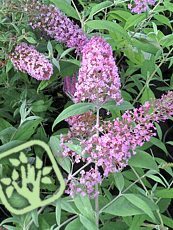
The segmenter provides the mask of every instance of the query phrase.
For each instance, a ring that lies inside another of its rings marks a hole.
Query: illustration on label
[[[9,211],[14,214],[19,215],[26,213],[35,209],[39,207],[45,206],[55,201],[62,195],[65,188],[65,183],[57,164],[55,159],[49,147],[45,142],[34,140],[13,148],[7,151],[0,154],[0,163],[2,166],[2,170],[7,170],[8,177],[0,178],[0,198],[2,202]],[[57,188],[50,196],[49,188],[52,184]],[[40,154],[35,154],[34,148],[40,149]],[[49,162],[48,166],[44,166],[44,159]],[[47,191],[48,195],[49,196],[44,195]]]

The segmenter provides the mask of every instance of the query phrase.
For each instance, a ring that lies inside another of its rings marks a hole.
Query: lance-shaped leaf
[[[67,119],[69,117],[76,115],[82,114],[89,111],[89,110],[93,110],[95,109],[95,105],[91,103],[76,103],[78,104],[74,104],[68,107],[61,113],[59,115],[55,120],[53,124],[52,129],[60,122],[63,120]]]

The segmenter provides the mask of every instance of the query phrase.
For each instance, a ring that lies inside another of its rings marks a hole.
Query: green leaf
[[[24,122],[19,128],[18,128],[13,137],[12,140],[16,140],[27,141],[35,132],[35,131],[40,123],[42,119],[39,119],[41,118],[35,120],[29,121]]]
[[[161,198],[173,198],[173,188],[169,189],[164,189],[156,191],[156,195]]]
[[[170,34],[165,36],[160,40],[160,44],[164,47],[169,47],[173,45],[173,34]]]
[[[122,196],[120,197],[118,197],[115,201],[102,211],[102,212],[111,214],[117,216],[131,216],[136,215],[143,214],[143,211],[135,206],[124,197]]]
[[[57,79],[57,75],[53,75],[49,80],[44,81],[44,80],[40,82],[40,83],[37,89],[37,94],[38,92],[43,90]]]
[[[36,167],[37,169],[41,169],[43,165],[43,161],[37,156],[36,157]]]
[[[19,174],[15,168],[12,173],[12,180],[14,181],[18,179],[19,178]]]
[[[171,0],[165,0],[163,4],[164,4],[165,8],[169,11],[173,12],[173,3],[171,3]]]
[[[60,141],[58,136],[52,136],[50,139],[50,140],[49,144],[52,151],[54,155],[58,162],[58,163],[66,172],[70,173],[71,171],[71,162],[69,158],[68,157],[64,157],[62,154],[62,150],[60,146]]]
[[[168,163],[162,159],[160,158],[155,157],[156,162],[160,165],[162,169],[166,171],[167,173],[171,175],[172,178],[173,176],[173,172],[171,168],[171,164],[170,166],[169,163]]]
[[[28,163],[28,160],[25,154],[23,153],[25,152],[20,152],[19,158],[21,162],[25,164]]]
[[[38,42],[32,37],[25,37],[25,38],[28,42],[32,44],[36,44]]]
[[[52,167],[47,166],[45,167],[44,167],[42,172],[43,176],[47,175],[51,172],[52,168]]]
[[[153,157],[148,154],[147,152],[140,150],[136,150],[137,154],[132,157],[129,161],[129,165],[133,167],[142,168],[150,169],[154,170],[159,171],[158,167]]]
[[[131,13],[128,12],[124,10],[116,10],[118,9],[111,11],[109,13],[111,19],[117,19],[123,22],[126,22],[127,21],[130,16],[131,18]]]
[[[1,182],[5,185],[10,185],[11,183],[11,179],[9,178],[5,178],[1,179]]]
[[[90,13],[88,18],[91,19],[94,15],[107,8],[111,6],[112,6],[112,2],[110,1],[106,1],[102,2],[93,6]]]
[[[53,49],[52,45],[50,41],[48,41],[47,45],[47,49],[49,52],[49,57],[53,57]]]
[[[7,73],[12,69],[13,65],[11,61],[12,60],[8,60],[6,66],[6,73]]]
[[[116,102],[112,100],[110,101],[109,101],[106,103],[102,105],[102,109],[103,108],[107,110],[110,111],[111,115],[112,113],[112,117],[115,117],[120,116],[120,111],[124,111],[127,110],[132,109],[134,108],[132,104],[131,103],[127,101],[122,101],[124,102],[119,105],[116,105]]]
[[[12,137],[15,133],[16,132],[16,128],[12,126],[9,127],[5,129],[0,132],[0,139],[3,144],[8,143],[10,142]]]
[[[14,187],[12,186],[10,186],[6,188],[6,193],[8,198],[10,198],[11,197],[14,190]]]
[[[82,224],[79,219],[80,218],[76,218],[76,219],[72,221],[66,226],[65,230],[86,230],[86,229]]]
[[[20,161],[17,159],[9,159],[9,160],[12,165],[12,166],[17,167],[20,165]]]
[[[172,28],[171,23],[170,22],[167,16],[166,18],[164,15],[157,14],[153,16],[155,17],[154,18],[160,22],[162,23],[160,24],[164,24],[167,25],[171,30]]]
[[[77,209],[74,203],[74,201],[73,203],[70,199],[69,201],[69,198],[65,198],[67,199],[61,199],[61,206],[62,210],[64,210],[70,213],[77,214],[79,214],[79,210]]]
[[[132,104],[131,103],[127,101],[122,101],[124,102],[119,105],[117,105],[117,108],[122,111],[129,110],[134,108]]]
[[[52,182],[50,178],[48,177],[43,177],[41,180],[42,183],[47,184],[51,184]]]
[[[157,133],[159,137],[160,140],[162,140],[163,134],[162,135],[162,130],[159,124],[155,122],[154,124],[157,129]]]
[[[130,202],[138,208],[140,209],[154,221],[156,220],[154,215],[147,203],[143,200],[134,194],[123,194],[124,197]]]
[[[12,126],[9,122],[2,118],[0,118],[0,131],[1,131],[7,128]]]
[[[83,215],[91,221],[94,221],[95,217],[94,216],[94,212],[93,210],[89,199],[88,196],[84,196],[84,197],[80,195],[76,195],[78,196],[74,197],[74,202],[76,206],[82,215]]]
[[[112,114],[112,117],[116,117],[120,115],[120,112],[118,108],[117,110],[116,102],[114,101],[108,101],[108,102],[102,105],[102,108],[106,109],[108,111]]]
[[[66,49],[60,56],[59,59],[61,59],[71,52],[72,50],[73,52],[74,48],[70,48]]]
[[[39,227],[38,217],[39,215],[37,211],[38,210],[33,210],[31,213],[32,219],[36,227]]]
[[[168,226],[169,228],[170,226],[170,230],[173,226],[173,219],[161,214],[161,217],[163,221],[164,225]],[[166,229],[165,228],[165,230],[166,230]]]
[[[107,222],[105,222],[103,227],[99,229],[102,230],[127,230],[128,228],[128,226],[126,225],[127,224],[117,219],[116,222],[110,222],[110,220]]]
[[[138,215],[136,216],[134,216],[131,224],[129,230],[139,230],[142,223],[145,221],[146,217],[142,215],[143,216]]]
[[[66,146],[73,151],[80,155],[81,155],[82,150],[81,146],[70,143],[65,143]]]
[[[150,178],[155,181],[161,184],[165,187],[166,187],[165,183],[157,176],[150,174],[152,175],[147,174],[146,176],[149,178]]]
[[[153,136],[150,140],[151,143],[155,145],[159,148],[163,150],[167,155],[168,153],[168,152],[164,143],[160,140],[154,137]]]
[[[78,104],[74,104],[68,107],[64,110],[59,115],[55,120],[53,124],[52,129],[60,122],[68,118],[69,117],[76,115],[82,114],[89,111],[89,110],[93,110],[95,109],[95,105],[91,103],[76,103]]]
[[[105,20],[91,20],[86,23],[86,26],[95,30],[109,30],[107,31],[112,32],[117,35],[121,35],[123,37],[127,39],[129,39],[129,37],[127,33],[118,23]]]
[[[150,101],[156,98],[155,97],[155,96],[152,90],[148,87],[146,87],[144,91],[140,100],[140,101],[143,105],[146,101]]]
[[[148,59],[143,62],[141,68],[141,73],[144,79],[147,80],[147,77],[152,74],[155,70],[156,67],[155,62],[155,57],[153,54],[148,61]],[[149,51],[150,50],[153,48],[149,47]],[[136,44],[136,41],[135,42]],[[149,89],[150,91],[150,88]]]
[[[117,187],[120,192],[123,190],[124,186],[124,178],[121,172],[116,172],[118,173],[114,173],[114,178],[116,187]]]
[[[46,104],[44,100],[39,100],[35,102],[32,104],[32,111],[35,112],[42,112],[47,111],[49,106],[49,102],[47,103]]]
[[[79,68],[78,61],[73,59],[73,62],[72,59],[68,60],[68,59],[66,60],[62,59],[59,61],[60,67],[60,76],[64,77],[69,76],[73,76],[77,71],[78,73]]]
[[[57,0],[51,0],[51,2],[52,2],[61,10],[69,16],[78,20],[79,20],[79,16],[78,15],[74,8],[70,5],[70,3],[65,2],[67,1]]]
[[[39,215],[39,229],[42,230],[42,229],[47,230],[51,230],[51,226],[53,226],[56,222],[56,220],[55,213],[50,211],[49,212],[45,212],[44,214]]]
[[[60,72],[60,66],[59,62],[56,58],[52,58],[52,62],[54,65],[54,67],[55,65]]]
[[[126,30],[134,26],[135,24],[135,26],[140,22],[146,17],[145,14],[138,14],[134,15],[130,16],[132,17],[128,17],[128,19],[125,25],[124,29]]]
[[[82,215],[79,215],[80,220],[84,227],[88,230],[97,230],[98,229],[95,223],[95,222],[90,221],[89,219]]]

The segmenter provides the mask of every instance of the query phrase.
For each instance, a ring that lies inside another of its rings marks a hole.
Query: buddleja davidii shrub
[[[156,181],[164,185],[164,182],[160,180],[160,178],[154,175],[158,170],[157,164],[154,159],[150,158],[145,152],[139,151],[140,154],[138,155],[129,162],[129,164],[132,168],[132,173],[131,171],[124,173],[129,180],[135,181],[133,189],[131,191],[131,184],[126,178],[126,183],[129,184],[130,188],[126,187],[125,192],[130,191],[134,194],[125,194],[124,197],[118,196],[112,201],[112,195],[107,189],[108,186],[110,191],[111,186],[107,185],[104,189],[104,182],[102,188],[108,200],[109,200],[111,204],[110,208],[107,203],[104,208],[101,209],[101,212],[105,212],[104,211],[113,215],[122,216],[126,216],[140,214],[139,209],[137,212],[134,208],[132,212],[132,203],[140,209],[141,205],[143,206],[143,211],[148,214],[151,219],[145,216],[142,221],[137,224],[141,225],[144,221],[144,218],[147,222],[152,220],[155,224],[151,226],[156,227],[160,226],[159,225],[152,213],[151,210],[159,212],[158,207],[154,204],[152,199],[150,196],[150,191],[148,192],[151,188],[151,195],[153,191],[155,193],[156,185],[152,191],[150,183],[146,179],[143,183],[144,178],[147,177],[152,178],[152,180]],[[85,170],[81,172],[81,179],[77,180],[72,183],[67,191],[69,193],[73,196],[74,194],[74,190],[77,189],[76,192],[85,195],[86,192],[87,191],[90,195],[94,191],[91,187],[96,183],[101,183],[101,176],[94,172],[94,167],[89,171],[85,172]],[[75,145],[74,142],[71,142],[65,146],[62,146],[66,149],[64,153],[67,157],[69,153],[71,157],[74,157],[76,163],[79,163],[80,159],[85,162],[85,159],[90,156],[96,159],[96,152],[100,150],[99,147],[102,144],[96,141],[97,137],[93,137],[90,142],[86,142],[91,147],[88,147],[86,152],[82,151],[81,147]],[[65,143],[69,139],[74,138],[75,129],[79,134],[80,127],[82,132],[87,133],[84,127],[86,117],[89,119],[90,115],[89,113],[85,116],[77,116],[75,122],[75,117],[68,120],[72,130],[72,133],[68,137],[64,139]],[[115,175],[115,180],[116,185],[120,192],[120,195],[124,187],[122,174],[118,174],[122,176]],[[84,220],[81,216],[69,224],[69,228],[75,226],[81,226],[80,222],[84,225]],[[87,24],[94,28],[95,24],[100,29],[105,29],[107,24],[97,25],[98,21],[94,21],[93,24]],[[127,225],[131,227],[135,225],[137,220],[135,217],[129,221]],[[164,219],[165,223],[169,225],[164,216],[160,217],[159,216],[161,225],[163,225],[163,221],[162,218]],[[139,167],[140,168],[146,168],[152,170],[146,172],[146,175],[143,170],[134,169]],[[82,207],[77,204],[75,198],[74,201],[77,206],[82,213],[83,211]],[[137,186],[135,186],[139,181],[142,185],[143,189],[141,189]],[[141,190],[142,194],[146,193],[146,198],[137,194]],[[105,170],[104,164],[105,160],[100,160],[101,165]],[[105,134],[104,134],[103,130],[99,130],[101,134],[101,140]],[[64,116],[70,113],[70,107],[67,113],[67,111],[61,115]],[[108,149],[106,149],[106,153],[102,155],[106,157],[108,153]],[[165,185],[170,188],[171,184],[168,185],[165,181]],[[83,103],[83,112],[86,108]],[[83,186],[86,187],[86,190],[84,193]],[[146,203],[153,205],[147,207]],[[153,144],[157,139],[152,139]],[[143,98],[143,102],[145,102],[147,98]],[[87,155],[87,154],[91,149],[91,154]],[[69,177],[68,180],[72,180],[72,176]],[[126,208],[122,208],[126,202]],[[140,134],[139,130],[134,133]],[[84,142],[82,142],[81,146],[84,147]],[[118,166],[117,160],[115,162],[116,166]],[[161,100],[155,103],[160,104]],[[92,151],[95,147],[99,149],[94,149],[93,154]],[[140,202],[140,198],[142,198],[143,202]],[[71,112],[74,116],[75,111]],[[145,114],[144,117],[149,120]],[[147,201],[147,195],[150,198]],[[146,130],[141,132],[144,134]],[[145,60],[145,55],[142,60]],[[154,173],[153,169],[157,170]],[[79,187],[76,186],[79,182]],[[85,89],[87,91],[87,84]],[[60,121],[58,119],[55,123]],[[109,162],[106,164],[110,166]],[[92,218],[89,220],[91,221],[94,219]],[[160,205],[159,208],[163,209]],[[74,108],[78,108],[75,105]],[[91,123],[93,127],[93,122],[91,122]],[[92,131],[91,127],[90,129],[91,133]],[[114,143],[118,143],[115,140]],[[165,150],[162,145],[162,149]],[[98,194],[94,194],[95,197]],[[82,107],[81,103],[79,106]],[[153,129],[152,125],[150,128]],[[116,170],[115,164],[114,169]],[[118,26],[116,27],[120,30]],[[111,28],[110,31],[114,29]],[[156,117],[159,115],[157,113]],[[135,177],[137,177],[136,182]],[[102,196],[100,197],[104,200]],[[123,32],[125,37],[124,30]],[[161,146],[159,143],[158,146]],[[130,213],[127,211],[130,210]],[[89,106],[88,104],[85,106]],[[96,125],[96,129],[98,128]],[[107,171],[105,175],[107,175]],[[88,224],[87,227],[89,229]],[[85,223],[86,225],[86,218]],[[113,137],[113,135],[110,136]],[[108,136],[107,139],[108,142]]]
[[[88,100],[94,104],[82,103],[73,105],[65,110],[55,121],[54,126],[59,122],[66,118],[70,126],[70,132],[65,136],[60,138],[61,154],[68,159],[70,158],[72,163],[72,171],[75,164],[79,165],[84,164],[79,170],[71,172],[67,179],[67,193],[74,197],[74,201],[80,211],[83,213],[82,202],[78,203],[79,193],[84,197],[89,195],[90,199],[95,198],[95,205],[96,226],[92,216],[84,216],[91,222],[94,229],[98,228],[99,224],[98,220],[102,217],[102,213],[108,213],[117,216],[129,216],[139,214],[147,214],[148,217],[144,216],[140,225],[144,222],[151,221],[154,225],[163,226],[163,221],[160,215],[159,207],[154,202],[154,195],[156,187],[152,190],[150,183],[146,180],[142,181],[146,177],[150,178],[169,187],[172,185],[164,182],[156,175],[160,176],[158,167],[154,159],[145,152],[140,151],[140,146],[149,141],[156,133],[153,122],[163,121],[171,115],[172,107],[172,91],[165,95],[161,99],[155,100],[151,103],[146,103],[138,109],[131,111],[126,111],[121,118],[117,118],[111,122],[100,119],[99,108],[106,102],[113,98],[114,92],[108,93],[109,97],[105,97],[104,90],[105,84],[116,84],[111,81],[111,76],[113,76],[117,70],[116,66],[112,64],[107,59],[112,54],[107,55],[108,49],[104,41],[100,37],[100,41],[97,37],[91,39],[84,49],[83,54],[82,66],[79,72],[79,78],[73,100]],[[115,173],[114,185],[116,185],[119,191],[119,195],[112,198],[111,185],[105,186],[104,181],[111,173]],[[124,179],[122,173],[116,174],[128,165],[129,160],[136,150],[139,153],[129,161],[129,164],[132,170],[125,173],[126,177],[135,183],[126,182],[127,185],[122,184]],[[99,203],[98,196],[99,192],[100,199],[103,199],[102,193],[108,198],[107,204],[106,202],[99,209],[98,204]],[[84,225],[83,217],[79,216],[74,223],[69,224],[69,228],[79,220]],[[89,77],[88,79],[84,73],[92,73],[93,81],[91,84]],[[95,107],[97,111],[96,115],[90,112],[86,113],[86,111]],[[103,60],[109,62],[108,66],[100,64]],[[69,91],[72,89],[71,94],[75,91],[67,85],[65,89]],[[138,170],[138,168],[142,168],[151,169],[148,171]],[[104,78],[106,72],[110,74],[110,78]],[[102,76],[100,82],[97,81],[97,76]],[[100,87],[91,87],[96,82]],[[142,184],[142,188],[137,186],[138,181]],[[120,102],[117,96],[114,102]],[[93,49],[87,52],[89,47]],[[120,90],[117,86],[115,90]],[[121,208],[126,204],[126,208]],[[76,115],[80,113],[84,113],[81,115]],[[129,225],[133,225],[132,221]],[[89,224],[86,228],[89,229]],[[67,118],[71,115],[73,117]],[[95,119],[95,126],[93,125]],[[87,198],[80,198],[82,200]],[[135,206],[133,209],[132,204]]]

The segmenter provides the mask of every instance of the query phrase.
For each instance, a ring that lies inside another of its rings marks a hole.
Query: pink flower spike
[[[78,81],[76,85],[76,91],[74,95],[76,102],[87,101],[95,103],[100,105],[112,99],[116,101],[117,104],[120,104],[122,101],[120,89],[121,85],[120,80],[118,73],[118,69],[115,63],[111,46],[101,37],[93,37],[84,47],[82,51],[82,60],[81,67],[79,71]]]
[[[27,73],[32,77],[38,80],[49,80],[51,76],[53,73],[53,67],[52,65],[45,56],[37,51],[34,46],[29,45],[25,43],[22,43],[16,46],[14,51],[10,56],[11,60],[13,64],[16,69],[22,72]]]

